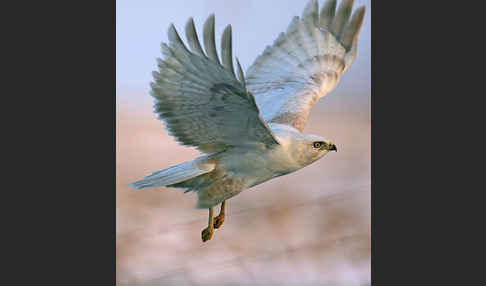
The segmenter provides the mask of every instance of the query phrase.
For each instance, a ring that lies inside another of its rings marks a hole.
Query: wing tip
[[[214,13],[211,13],[206,20],[203,26],[203,37],[204,47],[207,55],[209,59],[211,59],[215,61],[219,64],[220,63],[219,58],[217,54],[215,40],[215,17]]]
[[[354,45],[356,45],[357,38],[363,23],[366,9],[367,8],[363,5],[354,11],[351,20],[347,24],[342,35],[341,40],[343,44],[347,51],[350,51]]]
[[[318,1],[316,0],[309,0],[302,13],[302,19],[314,24],[315,25],[317,24],[318,12]]]
[[[236,57],[235,56],[237,65],[238,73],[238,80],[240,81],[246,91],[246,85],[244,73],[242,69],[241,65],[238,58]]]
[[[223,66],[227,69],[235,76],[232,57],[232,28],[231,24],[228,24],[225,28],[222,35],[221,42],[221,57],[223,64]]]

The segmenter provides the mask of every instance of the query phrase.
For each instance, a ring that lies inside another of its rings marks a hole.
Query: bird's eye
[[[320,142],[314,142],[313,145],[313,147],[317,149],[321,147],[322,145],[322,143]]]

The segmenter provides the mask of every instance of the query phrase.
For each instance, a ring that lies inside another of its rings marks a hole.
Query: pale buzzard
[[[248,69],[246,80],[238,59],[236,76],[233,65],[231,25],[227,26],[223,33],[221,43],[221,61],[218,56],[215,43],[214,15],[210,16],[204,24],[203,39],[204,51],[199,41],[192,18],[186,23],[185,32],[189,48],[184,44],[173,25],[169,26],[169,44],[162,44],[163,59],[158,59],[158,71],[153,73],[154,81],[151,85],[151,94],[155,99],[155,111],[165,123],[168,130],[181,144],[196,147],[207,155],[154,173],[130,185],[138,189],[157,186],[173,187],[196,192],[198,197],[196,208],[209,208],[209,223],[202,233],[203,242],[211,239],[214,229],[220,227],[224,220],[225,201],[244,190],[273,178],[293,172],[321,158],[330,151],[337,151],[336,145],[320,136],[302,133],[308,116],[315,103],[335,87],[341,75],[349,68],[356,54],[357,37],[364,17],[365,7],[360,7],[351,15],[353,0],[343,0],[336,12],[336,0],[328,0],[319,12],[317,0],[311,0],[304,10],[301,18],[294,16],[285,33],[281,33],[272,45],[267,47]],[[221,208],[218,217],[213,217],[213,207],[221,202]]]

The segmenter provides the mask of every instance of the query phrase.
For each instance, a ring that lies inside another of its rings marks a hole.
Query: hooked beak
[[[335,145],[332,143],[330,143],[329,148],[328,150],[331,151],[336,151],[337,153],[337,150],[336,145]]]

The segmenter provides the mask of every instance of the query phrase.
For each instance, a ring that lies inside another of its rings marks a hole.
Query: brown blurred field
[[[242,193],[227,201],[227,214],[225,222],[209,242],[202,243],[200,232],[207,224],[207,211],[194,209],[196,194],[185,194],[175,189],[158,188],[141,191],[130,189],[127,184],[153,172],[199,156],[196,150],[178,145],[167,133],[152,111],[151,102],[145,101],[135,104],[127,100],[117,100],[116,171],[117,194],[116,203],[117,285],[366,285],[370,283],[370,223],[371,140],[370,97],[338,95],[334,93],[320,100],[309,118],[305,132],[319,134],[336,143],[338,151],[295,173],[266,182]],[[133,96],[146,98],[147,94]]]

